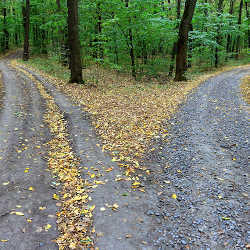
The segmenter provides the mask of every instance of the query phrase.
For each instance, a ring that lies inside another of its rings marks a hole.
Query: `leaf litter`
[[[48,143],[49,149],[49,154],[48,165],[54,176],[58,178],[62,184],[62,187],[59,194],[54,194],[52,198],[61,202],[60,210],[57,214],[57,223],[60,234],[56,241],[60,249],[80,249],[93,246],[93,241],[90,237],[91,233],[92,219],[92,213],[95,207],[88,204],[89,200],[90,200],[88,186],[81,177],[79,170],[79,162],[77,158],[74,154],[69,142],[67,130],[67,124],[53,98],[46,91],[42,83],[38,81],[29,73],[22,69],[18,68],[16,64],[12,61],[11,66],[25,74],[28,77],[35,83],[42,97],[45,99],[47,107],[47,111],[44,117],[45,121],[48,125],[53,137]],[[51,228],[50,223],[43,228],[47,231]],[[16,215],[24,215],[19,212],[15,212]]]

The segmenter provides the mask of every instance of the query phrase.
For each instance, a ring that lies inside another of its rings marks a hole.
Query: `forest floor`
[[[0,249],[58,249],[53,240],[58,238],[57,243],[61,246],[67,245],[74,249],[79,242],[82,246],[93,245],[100,249],[194,249],[201,248],[222,249],[242,248],[247,247],[247,159],[248,142],[247,137],[247,109],[240,93],[241,78],[250,74],[249,67],[239,68],[220,74],[200,84],[207,76],[188,83],[180,83],[177,87],[170,84],[166,86],[120,85],[116,88],[110,85],[104,90],[91,86],[66,85],[64,81],[55,78],[28,66],[10,62],[11,57],[0,62],[4,89],[3,106],[0,111],[0,136],[0,166],[3,173],[0,177],[0,194],[1,198],[0,211]],[[188,94],[187,100],[182,104],[177,112],[178,105],[184,101]],[[113,154],[109,154],[104,151],[109,149]],[[197,86],[195,93],[189,92]],[[129,119],[128,127],[124,126]]]

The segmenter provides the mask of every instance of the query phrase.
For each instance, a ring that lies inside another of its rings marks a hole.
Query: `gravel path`
[[[154,179],[149,182],[159,184],[157,205],[148,212],[153,216],[161,217],[162,223],[150,236],[155,245],[160,249],[244,249],[249,239],[247,206],[249,189],[248,182],[249,129],[248,116],[246,105],[241,98],[239,85],[242,77],[250,73],[250,69],[239,69],[224,73],[205,82],[194,93],[189,96],[187,101],[169,123],[169,140],[159,137],[152,146],[156,149],[147,155],[145,163],[149,165],[154,173]],[[177,195],[177,199],[172,198],[173,193]]]

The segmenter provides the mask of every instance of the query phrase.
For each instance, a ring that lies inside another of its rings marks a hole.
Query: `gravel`
[[[160,211],[161,217],[161,225],[151,233],[150,237],[158,249],[244,249],[248,243],[249,237],[247,218],[248,182],[249,129],[248,124],[248,114],[246,110],[246,104],[241,97],[239,85],[240,79],[250,73],[250,69],[239,69],[223,73],[205,82],[190,95],[185,103],[180,107],[180,111],[172,118],[167,126],[169,133],[168,139],[159,136],[152,145],[155,150],[148,153],[144,163],[150,167],[155,179],[149,182],[158,184],[158,188],[155,189],[158,194],[158,203],[148,211],[148,216]],[[177,194],[177,199],[172,199],[172,194]]]

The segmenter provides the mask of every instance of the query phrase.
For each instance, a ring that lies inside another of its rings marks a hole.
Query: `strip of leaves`
[[[250,76],[248,76],[244,78],[241,85],[241,92],[246,103],[250,104]]]
[[[79,170],[79,162],[73,152],[69,142],[66,126],[66,122],[63,118],[63,116],[55,102],[52,96],[47,93],[42,83],[38,81],[28,72],[20,68],[12,61],[12,67],[22,72],[35,83],[41,95],[46,101],[47,111],[44,117],[45,121],[48,125],[53,136],[52,140],[48,142],[49,148],[50,148],[49,153],[48,165],[53,174],[56,175],[62,184],[60,194],[54,194],[53,199],[61,201],[61,210],[57,214],[58,218],[57,221],[60,234],[59,238],[56,241],[59,246],[59,249],[83,249],[86,247],[93,247],[93,242],[90,236],[90,232],[92,225],[92,212],[95,207],[93,206],[89,206],[88,203],[91,199],[88,194],[87,184],[82,179]]]

